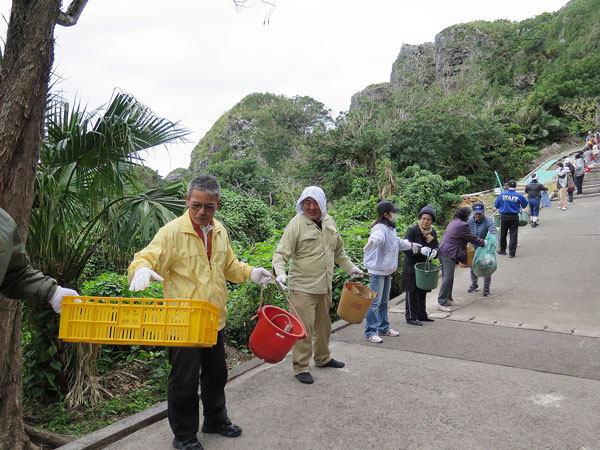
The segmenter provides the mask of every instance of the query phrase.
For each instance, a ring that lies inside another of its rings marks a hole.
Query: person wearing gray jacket
[[[468,219],[469,228],[474,235],[482,239],[486,238],[488,232],[498,238],[498,232],[494,222],[491,218],[485,214],[484,204],[481,202],[477,202],[472,205],[473,215]],[[471,285],[468,289],[469,294],[478,290],[478,278],[472,267],[470,269]],[[484,283],[482,295],[485,297],[490,296],[491,275],[484,276]],[[470,243],[469,245],[475,248],[474,244]]]

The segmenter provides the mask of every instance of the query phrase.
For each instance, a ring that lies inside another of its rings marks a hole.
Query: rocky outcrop
[[[392,68],[391,83],[394,89],[400,89],[416,85],[429,86],[435,84],[441,86],[447,90],[453,90],[483,80],[482,73],[477,64],[480,59],[488,56],[497,45],[484,32],[476,28],[458,26],[449,28],[436,35],[435,41],[419,45],[404,44]]]
[[[373,85],[366,88],[362,91],[351,96],[350,111],[356,110],[360,108],[361,102],[364,102],[365,100],[379,103],[385,101],[392,89],[391,83],[381,83],[383,84]]]

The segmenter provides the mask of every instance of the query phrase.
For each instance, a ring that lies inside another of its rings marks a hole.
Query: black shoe
[[[435,320],[428,317],[424,317],[426,318],[419,318],[418,320],[421,322],[434,322]]]
[[[345,365],[345,363],[336,360],[332,358],[329,362],[321,366],[316,366],[318,367],[325,368],[323,367],[339,368],[343,368]]]
[[[202,432],[207,434],[216,433],[226,437],[236,437],[242,434],[242,429],[238,426],[232,423],[228,417],[224,422],[219,425],[215,426],[208,426],[204,424],[202,426]]]
[[[506,251],[502,251],[498,250],[497,253],[501,255],[506,255]]]
[[[174,439],[172,444],[175,449],[186,450],[203,450],[203,446],[198,442],[197,438],[193,438],[189,440],[185,441],[180,441],[175,438]]]
[[[511,255],[510,253],[509,258],[515,258],[516,255],[512,254]]]
[[[472,284],[468,289],[468,293],[470,293],[474,292],[478,290],[478,285],[476,284]]]
[[[490,290],[488,289],[484,289],[483,292],[482,296],[483,295],[485,297],[489,296],[490,294]]]
[[[296,379],[302,383],[307,384],[313,384],[314,380],[312,376],[309,372],[305,372],[295,375]]]
[[[408,319],[407,318],[406,323],[411,325],[422,326],[423,324],[419,321],[415,319]]]

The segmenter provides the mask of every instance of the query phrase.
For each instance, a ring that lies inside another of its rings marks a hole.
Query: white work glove
[[[287,277],[285,273],[279,274],[276,278],[283,290],[287,290],[287,286],[286,285]]]
[[[421,246],[420,253],[424,256],[429,256],[430,252],[431,254],[431,249],[429,247],[423,246],[422,248]]]
[[[252,269],[250,275],[250,279],[254,282],[263,286],[265,286],[272,281],[271,273],[265,269],[260,267],[256,267]]]
[[[411,243],[411,247],[412,247],[413,254],[418,254],[422,246],[420,244],[416,243]]]
[[[136,269],[129,288],[132,291],[138,291],[146,289],[150,285],[150,281],[153,280],[163,282],[164,280],[162,277],[148,267],[140,267]]]
[[[78,296],[80,295],[74,290],[58,286],[53,296],[49,301],[52,307],[56,313],[60,314],[62,309],[63,296],[67,295]]]
[[[435,259],[437,257],[438,253],[439,252],[435,249],[432,249],[431,252],[430,258],[433,259]]]
[[[488,242],[488,241],[484,239],[484,246],[487,246]]]
[[[349,275],[353,278],[363,278],[365,275],[366,274],[357,267],[355,266],[349,271]]]

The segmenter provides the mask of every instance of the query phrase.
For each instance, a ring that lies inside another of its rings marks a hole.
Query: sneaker
[[[236,437],[242,434],[242,428],[232,423],[230,419],[226,417],[225,421],[218,425],[214,426],[203,424],[201,429],[203,433],[209,434],[216,433],[226,437]],[[313,378],[307,373],[311,379]]]
[[[447,302],[447,306],[458,306],[460,305],[452,300],[448,300]]]
[[[496,252],[500,255],[506,255],[506,251],[503,251],[499,250]]]
[[[322,368],[328,367],[335,368],[343,368],[345,365],[345,363],[334,359],[332,358],[329,362],[321,366],[316,366]]]
[[[468,293],[470,293],[474,292],[478,290],[478,285],[476,284],[472,284],[468,289]]]
[[[482,294],[485,298],[486,297],[490,295],[490,290],[488,289],[484,289]]]
[[[203,450],[203,447],[196,438],[193,438],[189,440],[185,441],[180,441],[175,438],[174,439],[172,444],[175,449],[184,450]]]
[[[566,207],[562,207],[562,211],[566,211],[568,209]]]
[[[372,335],[368,337],[365,339],[373,343],[382,343],[383,341],[383,339],[377,335]]]
[[[399,336],[400,333],[399,332],[395,330],[390,328],[386,333],[380,333],[380,335],[384,336],[395,337]]]
[[[444,305],[438,305],[438,309],[441,311],[446,312],[451,312],[452,310],[448,307]]]

